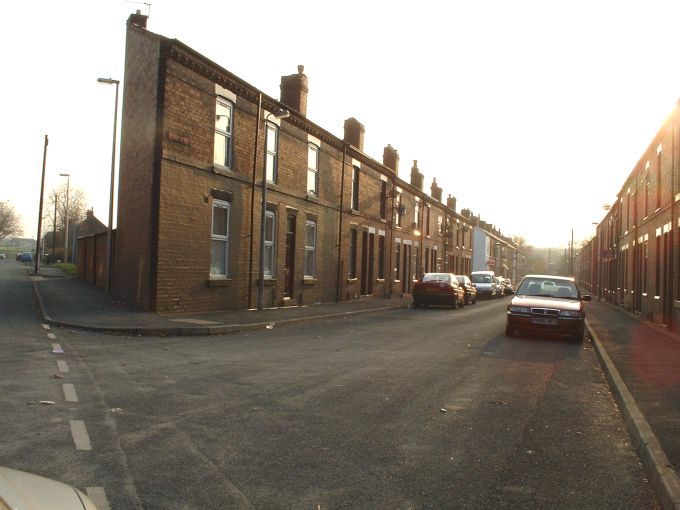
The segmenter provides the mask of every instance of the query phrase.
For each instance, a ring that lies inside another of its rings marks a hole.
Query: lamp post
[[[70,177],[70,173],[60,173],[59,175],[67,178],[66,202],[65,207],[65,230],[64,253],[64,263],[68,263],[68,229],[69,199]]]
[[[39,274],[41,245],[44,252],[44,247],[41,242],[42,216],[44,192],[46,158],[48,142],[48,136],[46,133],[44,140],[43,165],[42,163],[41,185],[39,202],[38,225],[36,248],[36,254],[34,270],[35,274]]]
[[[115,165],[116,138],[117,130],[117,119],[118,101],[119,81],[109,78],[97,78],[98,83],[115,84],[115,95],[114,112],[113,135],[112,151],[111,164],[110,189],[110,197],[107,234],[106,263],[107,267],[106,290],[106,294],[109,295],[111,291],[112,263],[112,248],[113,250],[112,237],[113,207],[114,189]]]
[[[266,214],[267,166],[267,142],[265,137],[262,185],[261,221],[260,242],[259,280],[258,281],[258,310],[263,310],[264,286],[265,242]],[[264,125],[265,129],[265,136],[267,132],[267,122],[270,116],[272,116],[277,119],[289,118],[290,114],[289,110],[280,109],[275,112],[266,114]]]

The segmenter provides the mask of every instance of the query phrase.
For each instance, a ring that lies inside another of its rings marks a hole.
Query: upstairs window
[[[232,165],[232,132],[233,128],[232,124],[233,104],[227,100],[221,97],[217,97],[216,105],[215,124],[214,155],[214,163],[230,168]]]
[[[395,204],[395,223],[397,227],[401,227],[402,225],[402,216],[403,212],[402,205],[401,193],[400,193],[396,195]]]
[[[267,123],[266,126],[266,178],[268,182],[277,183],[278,179],[278,127],[275,125]]]
[[[424,214],[426,215],[425,223],[426,221],[426,234],[428,237],[431,233],[430,224],[430,207],[431,206],[427,205],[424,210]]]
[[[318,169],[319,149],[320,148],[313,144],[308,144],[308,158],[307,181],[307,192],[318,196]]]
[[[384,220],[386,218],[387,200],[387,181],[381,181],[380,204],[380,218]]]
[[[351,209],[355,211],[359,211],[359,186],[360,168],[356,166],[353,167],[352,178],[351,205]]]
[[[657,161],[656,184],[656,209],[659,209],[661,206],[661,196],[662,186],[661,188],[662,180],[662,163],[661,152],[659,151],[657,155]]]

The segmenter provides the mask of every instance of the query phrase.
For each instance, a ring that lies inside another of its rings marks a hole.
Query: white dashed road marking
[[[49,330],[51,329],[50,325],[46,324],[42,324],[42,326],[45,330]]]
[[[52,346],[52,352],[54,353],[63,354],[63,349],[60,344],[56,343],[53,343]]]
[[[59,372],[64,373],[68,373],[70,370],[68,365],[66,361],[62,360],[57,360],[57,364]]]
[[[91,443],[89,437],[84,421],[78,420],[70,420],[71,430],[76,449],[81,450],[92,450]]]
[[[73,384],[63,384],[63,390],[66,402],[78,402],[78,399],[75,388]]]
[[[86,487],[85,490],[87,495],[92,501],[94,503],[98,510],[110,510],[110,506],[103,487]]]
[[[47,337],[51,339],[55,339],[57,338],[55,334],[53,333],[49,333],[48,332]]]

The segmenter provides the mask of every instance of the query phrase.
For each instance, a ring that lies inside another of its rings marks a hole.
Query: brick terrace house
[[[423,177],[414,161],[408,183],[398,177],[399,153],[388,144],[381,163],[363,153],[364,126],[354,118],[345,120],[343,140],[338,138],[306,118],[308,80],[301,65],[296,74],[281,77],[281,98],[275,100],[177,40],[150,33],[146,28],[146,17],[137,13],[128,19],[122,123],[119,196],[112,290],[115,295],[141,308],[156,311],[191,311],[252,308],[346,300],[366,296],[386,297],[410,293],[414,279],[425,271],[471,272],[472,221],[455,211],[455,197],[442,204],[442,190],[433,182],[428,196],[423,189]],[[266,173],[266,200],[263,208],[262,180]],[[276,113],[288,109],[288,118]]]
[[[583,246],[577,256],[576,269],[580,283],[596,297],[624,308],[648,320],[676,329],[680,326],[680,258],[677,245],[680,234],[680,220],[677,205],[680,200],[678,155],[680,112],[677,106],[664,123],[625,180],[613,204],[610,204],[603,220],[598,224],[595,237]]]

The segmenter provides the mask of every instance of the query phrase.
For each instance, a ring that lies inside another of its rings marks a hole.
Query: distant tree
[[[0,202],[0,240],[10,236],[17,236],[22,235],[23,231],[21,224],[21,218],[16,212],[13,206],[6,202]]]
[[[49,229],[54,223],[55,201],[57,206],[57,213],[56,220],[57,230],[64,230],[66,218],[67,206],[67,185],[65,183],[54,189],[48,194],[48,200],[46,206],[46,221]],[[71,186],[68,192],[68,218],[69,224],[82,221],[86,215],[86,195],[81,189]]]

